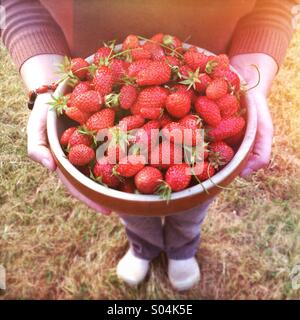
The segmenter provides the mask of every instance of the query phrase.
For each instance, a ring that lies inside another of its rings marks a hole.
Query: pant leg
[[[130,243],[131,248],[136,256],[143,259],[150,260],[154,259],[164,248],[163,230],[162,225],[162,221],[160,217],[151,217],[135,216],[123,215],[119,214],[121,220],[125,226],[125,230]]]
[[[173,215],[165,217],[164,231],[165,249],[168,258],[176,260],[187,259],[192,257],[196,254],[200,241],[201,225],[207,213],[208,208],[211,203],[214,199],[210,199],[199,206],[195,208]]]

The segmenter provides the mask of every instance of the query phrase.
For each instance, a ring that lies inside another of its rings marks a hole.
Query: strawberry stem
[[[167,205],[168,204],[171,198],[172,191],[170,186],[169,186],[167,182],[163,181],[162,182],[158,187],[156,192],[155,193],[160,195],[160,196],[162,199],[167,201]]]
[[[209,179],[212,184],[217,187],[222,189],[223,190],[230,190],[234,189],[230,187],[225,187],[217,184],[212,180],[210,175],[209,173],[210,165],[211,165],[209,162],[208,169],[207,167],[208,173],[207,171]]]
[[[104,97],[105,99],[105,105],[110,108],[117,107],[119,106],[119,94],[114,93],[110,93],[112,94],[109,94]]]
[[[191,168],[191,173],[192,171],[193,175],[197,181],[201,186],[206,193],[209,194],[209,191],[205,188],[203,184],[196,174],[195,173],[193,165]],[[208,174],[209,176],[209,173]]]
[[[258,79],[257,83],[253,86],[247,89],[245,89],[245,92],[247,92],[257,87],[258,87],[259,83],[260,85],[261,79],[261,74],[259,69],[257,65],[255,64],[251,64],[250,66],[254,67],[256,70],[258,74]]]
[[[131,49],[127,49],[123,51],[121,51],[119,52],[108,58],[110,59],[107,60],[111,60],[121,55],[123,55],[123,54],[131,51]]]
[[[51,109],[49,110],[55,110],[57,114],[58,115],[62,115],[64,111],[67,107],[68,97],[66,96],[61,96],[57,98],[56,97],[52,95],[51,98],[53,99],[47,103],[47,104],[51,106]]]
[[[179,78],[183,79],[185,80],[178,82],[181,84],[187,85],[187,90],[190,90],[192,86],[194,90],[196,87],[196,83],[201,83],[200,79],[198,78],[203,74],[199,74],[200,69],[198,67],[195,72],[188,72],[188,76],[186,76],[182,75],[179,71],[178,74]]]

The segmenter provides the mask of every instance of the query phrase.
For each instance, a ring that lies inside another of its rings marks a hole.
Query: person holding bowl
[[[64,56],[88,56],[96,50],[102,42],[117,38],[122,39],[129,34],[138,34],[148,36],[158,33],[173,34],[184,40],[190,36],[192,43],[217,54],[228,53],[231,64],[243,77],[250,86],[257,82],[257,71],[249,66],[253,64],[258,66],[261,77],[260,82],[251,92],[258,116],[258,124],[256,140],[251,156],[241,175],[245,177],[258,170],[267,166],[270,160],[273,131],[273,126],[267,100],[269,89],[283,59],[293,32],[292,22],[295,18],[292,13],[297,1],[287,0],[249,0],[209,1],[205,0],[193,1],[165,1],[151,0],[147,1],[129,0],[104,1],[40,0],[1,0],[5,13],[5,27],[1,31],[1,37],[12,57],[28,90],[33,90],[43,85],[58,81],[55,66],[63,61]],[[131,285],[137,285],[144,279],[149,269],[150,263],[161,251],[165,251],[169,260],[168,269],[169,278],[173,287],[179,290],[189,289],[200,280],[200,270],[195,256],[200,240],[200,229],[211,200],[186,212],[166,217],[162,225],[162,218],[152,217],[122,216],[131,247],[118,264],[117,270],[118,276]],[[38,94],[28,121],[27,131],[28,141],[28,154],[30,158],[57,173],[72,195],[97,211],[107,214],[111,211],[93,202],[69,184],[57,168],[47,143],[46,120],[51,93]]]

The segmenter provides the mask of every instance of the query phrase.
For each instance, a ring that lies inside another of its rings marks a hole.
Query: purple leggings
[[[176,260],[187,259],[194,256],[198,248],[200,240],[201,225],[207,213],[208,208],[213,199],[211,199],[203,203],[197,207],[180,213],[165,217],[163,223],[163,219],[159,217],[153,217],[131,216],[119,214],[124,224],[129,241],[135,255],[143,259],[150,260],[154,259],[161,251],[165,251],[168,257],[168,258]]]

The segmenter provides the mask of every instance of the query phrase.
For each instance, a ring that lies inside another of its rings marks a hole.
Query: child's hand
[[[42,164],[50,170],[54,171],[56,167],[55,162],[48,147],[46,128],[47,112],[49,108],[48,102],[51,100],[51,93],[43,93],[45,94],[38,95],[35,102],[34,107],[29,118],[27,127],[28,141],[28,154],[31,159]],[[43,85],[55,82],[59,79],[55,65],[62,63],[64,58],[63,56],[54,54],[43,54],[41,55],[34,56],[25,61],[20,70],[21,75],[28,90],[33,90]]]
[[[28,156],[33,160],[41,164],[46,167],[53,172],[56,168],[56,165],[52,155],[48,148],[47,135],[46,128],[47,130],[47,112],[49,107],[47,104],[51,99],[51,94],[47,93],[38,96],[35,102],[34,107],[29,118],[27,126],[27,142]]]
[[[101,206],[91,200],[77,190],[73,186],[63,175],[60,170],[56,168],[56,165],[53,157],[48,147],[46,128],[47,129],[46,123],[48,107],[47,102],[49,102],[51,98],[51,94],[43,94],[38,96],[31,114],[28,123],[27,127],[28,143],[28,154],[31,159],[41,164],[46,167],[52,171],[56,170],[58,176],[62,182],[66,187],[72,196],[83,202],[88,206],[98,212],[105,214],[110,214],[111,210]]]
[[[256,84],[259,76],[257,70],[251,65],[254,64],[259,68],[261,79],[258,86],[248,92],[252,98],[250,99],[256,108],[258,117],[256,141],[248,162],[241,174],[243,178],[258,170],[265,167],[269,164],[271,156],[272,141],[273,135],[273,126],[271,117],[268,106],[267,97],[271,84],[276,74],[278,68],[274,59],[266,54],[256,53],[254,54],[243,54],[235,56],[231,58],[231,63],[244,78],[247,83],[249,88]]]

